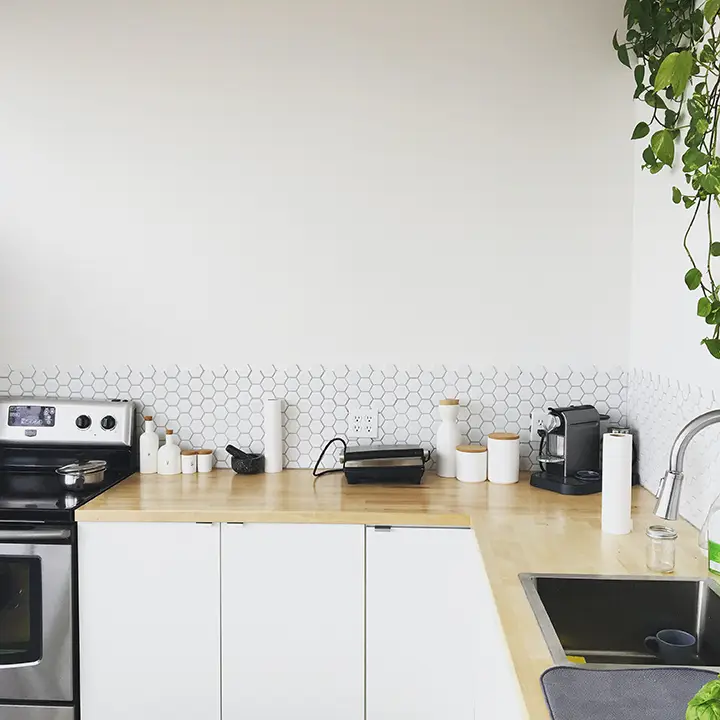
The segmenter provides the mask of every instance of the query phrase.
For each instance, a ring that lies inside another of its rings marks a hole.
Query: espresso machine
[[[531,474],[531,485],[563,494],[572,495],[586,495],[602,491],[601,472],[601,422],[610,418],[606,415],[601,415],[593,405],[581,405],[568,407],[548,409],[551,421],[548,427],[538,431],[541,438],[539,460],[541,470]]]

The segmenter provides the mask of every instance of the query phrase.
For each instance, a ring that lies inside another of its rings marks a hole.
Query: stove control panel
[[[28,443],[52,444],[120,445],[129,447],[132,443],[134,428],[134,407],[131,401],[74,400],[26,397],[0,399],[0,441]]]

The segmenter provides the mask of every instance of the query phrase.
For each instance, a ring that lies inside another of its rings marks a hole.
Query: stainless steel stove
[[[79,699],[77,615],[77,550],[74,510],[135,472],[138,456],[133,425],[134,415],[132,403],[125,401],[83,401],[20,398],[0,400],[0,720],[75,720],[79,715]],[[71,492],[66,490],[56,469],[68,463],[105,459],[108,465],[102,484]]]

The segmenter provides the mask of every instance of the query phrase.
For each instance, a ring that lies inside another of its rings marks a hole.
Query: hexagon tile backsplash
[[[537,443],[530,440],[530,413],[535,409],[582,403],[596,404],[600,412],[608,412],[613,422],[625,423],[627,375],[622,368],[518,367],[403,367],[390,366],[330,367],[318,366],[303,368],[200,366],[190,368],[128,367],[13,368],[0,365],[0,396],[33,396],[134,399],[140,428],[143,414],[153,414],[160,428],[173,428],[184,447],[215,447],[218,465],[230,466],[224,446],[229,442],[253,451],[263,450],[263,397],[274,396],[284,398],[283,431],[286,467],[312,467],[324,443],[337,435],[346,436],[348,409],[351,404],[378,410],[379,442],[420,444],[431,449],[438,423],[436,406],[443,397],[460,398],[459,426],[464,438],[477,443],[494,430],[507,430],[520,433],[522,467],[529,470],[537,455]],[[325,467],[336,463],[337,451],[326,456]]]
[[[643,370],[634,369],[629,373],[628,392],[628,415],[630,427],[637,432],[639,471],[642,484],[655,492],[667,467],[673,441],[685,424],[699,414],[719,407],[720,391],[696,386]],[[720,491],[720,424],[706,429],[696,436],[688,448],[685,458],[685,479],[681,499],[680,514],[697,527],[701,526],[713,501]]]

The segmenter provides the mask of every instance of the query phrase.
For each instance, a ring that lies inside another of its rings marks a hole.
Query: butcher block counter
[[[640,486],[633,490],[634,533],[624,536],[604,536],[600,529],[601,496],[567,497],[530,487],[527,475],[517,485],[465,484],[428,474],[420,487],[348,486],[341,474],[321,476],[315,484],[309,470],[287,470],[275,475],[239,476],[228,470],[218,470],[206,475],[178,476],[134,475],[76,511],[77,522],[201,522],[322,523],[472,527],[480,549],[529,717],[548,718],[539,682],[540,675],[553,662],[519,580],[518,573],[650,574],[645,565],[646,526],[658,521],[653,514],[654,497]],[[685,521],[678,521],[676,575],[701,576],[705,571],[705,561],[697,546],[697,531]]]

